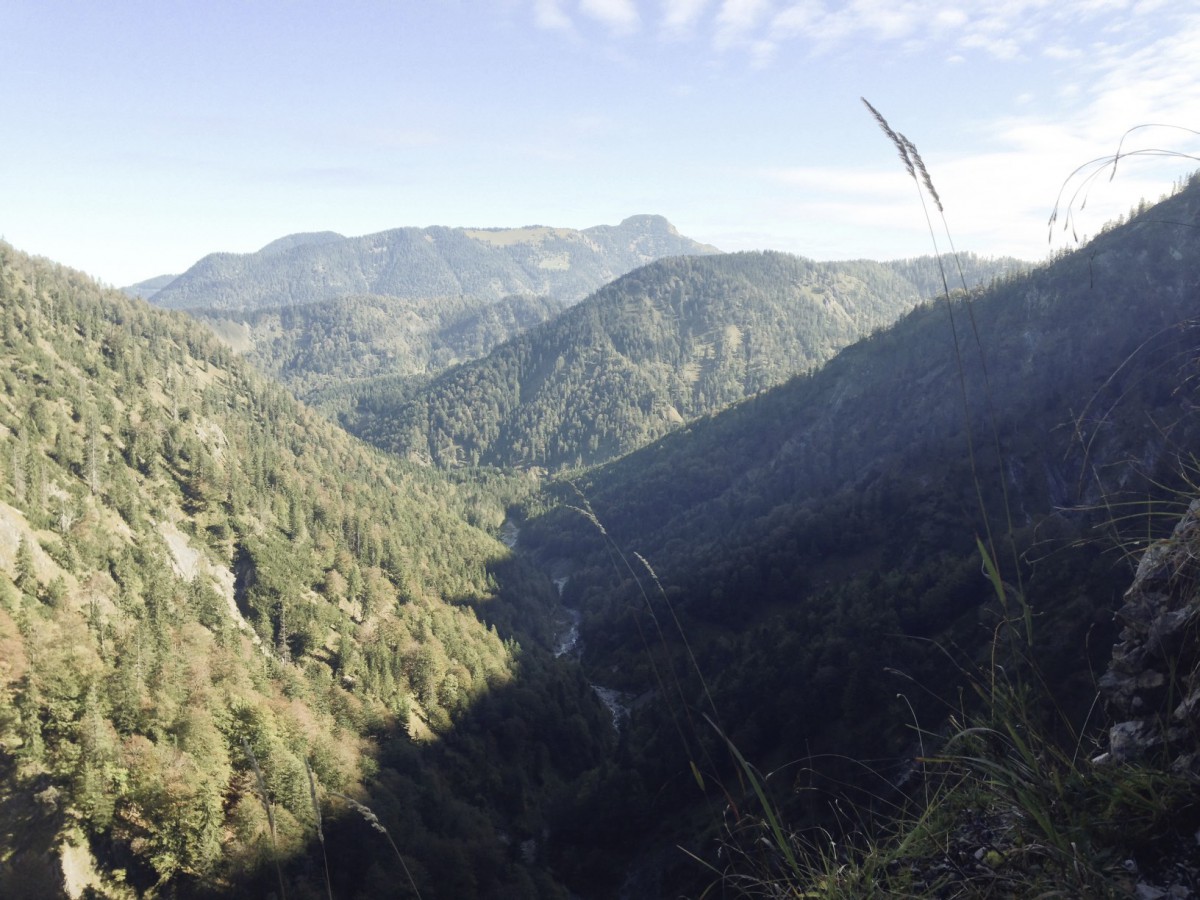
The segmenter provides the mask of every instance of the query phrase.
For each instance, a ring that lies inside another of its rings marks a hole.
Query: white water
[[[559,606],[565,620],[557,636],[554,653],[556,657],[579,654],[581,614],[579,610],[564,606]],[[602,686],[594,683],[589,684],[611,714],[615,731],[619,733],[623,722],[628,720],[630,714],[629,705],[629,696],[615,689]],[[506,520],[500,529],[500,540],[511,550],[516,551],[520,530],[514,523]],[[552,579],[560,599],[570,579],[569,574]]]
[[[574,653],[577,649],[579,643],[581,614],[578,610],[566,607],[561,607],[562,611],[568,616],[568,625],[558,636],[555,652],[555,657],[561,657],[569,653]]]
[[[593,690],[611,714],[615,731],[619,733],[623,722],[629,720],[629,696],[615,689],[596,684],[589,683]],[[559,634],[555,651],[556,657],[577,653],[579,644],[581,615],[579,610],[563,606],[562,610],[567,616],[566,628]],[[555,579],[555,584],[559,587],[560,595],[567,578]]]
[[[619,734],[622,722],[628,719],[630,714],[627,695],[614,689],[594,684],[590,685],[604,705],[608,708],[612,716],[614,728]]]
[[[510,550],[515,550],[520,534],[520,530],[518,526],[509,520],[506,519],[501,527],[499,538],[504,545]]]

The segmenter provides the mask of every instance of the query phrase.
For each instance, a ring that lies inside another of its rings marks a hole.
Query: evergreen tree
[[[22,535],[19,539],[14,562],[14,576],[13,581],[17,588],[26,595],[32,598],[37,598],[39,588],[34,557],[26,537]]]

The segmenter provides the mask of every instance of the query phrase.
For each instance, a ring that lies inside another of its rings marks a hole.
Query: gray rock
[[[1200,500],[1193,502],[1170,536],[1146,549],[1117,617],[1122,627],[1109,667],[1099,681],[1100,692],[1111,715],[1118,723],[1109,730],[1109,752],[1097,758],[1121,763],[1166,754],[1174,770],[1195,772],[1200,761],[1200,579]]]

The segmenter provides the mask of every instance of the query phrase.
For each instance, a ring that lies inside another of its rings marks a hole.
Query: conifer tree
[[[14,563],[14,583],[19,590],[32,598],[36,598],[38,591],[38,584],[33,554],[24,535],[19,540]]]

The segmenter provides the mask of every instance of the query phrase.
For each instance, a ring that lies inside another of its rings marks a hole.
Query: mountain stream
[[[580,652],[580,628],[582,615],[579,610],[564,605],[560,603],[554,653],[556,657],[569,656],[578,659]],[[630,713],[630,696],[624,692],[592,682],[588,683],[612,716],[614,728],[619,734],[622,722],[628,720]],[[518,552],[520,528],[510,520],[505,520],[500,531],[500,541],[514,553]],[[560,599],[570,579],[570,575],[566,574],[551,578]]]

